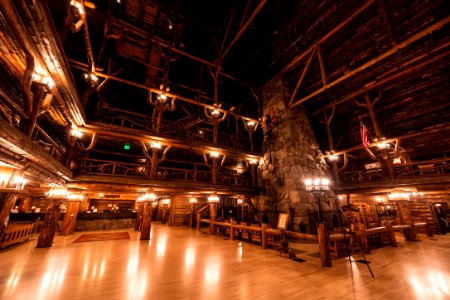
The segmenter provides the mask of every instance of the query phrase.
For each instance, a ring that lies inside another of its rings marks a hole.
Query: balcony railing
[[[450,158],[444,158],[440,159],[436,159],[423,161],[419,161],[394,165],[393,167],[396,178],[412,178],[422,176],[438,176],[450,173]],[[389,178],[382,168],[377,169],[359,170],[344,172],[340,174],[341,180],[344,182],[362,182],[382,180]]]

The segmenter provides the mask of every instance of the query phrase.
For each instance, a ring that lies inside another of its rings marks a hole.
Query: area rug
[[[111,232],[109,233],[101,233],[87,234],[83,234],[72,243],[90,242],[99,241],[113,240],[117,240],[130,239],[129,233],[127,232]]]

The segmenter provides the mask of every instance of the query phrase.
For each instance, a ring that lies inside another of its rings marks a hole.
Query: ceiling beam
[[[261,154],[244,150],[237,150],[210,143],[197,141],[191,141],[183,139],[152,134],[150,136],[147,131],[126,128],[118,126],[98,122],[94,124],[88,124],[84,127],[77,128],[82,132],[92,134],[96,133],[98,138],[105,136],[113,137],[125,140],[134,140],[147,143],[157,141],[166,146],[172,146],[176,148],[194,150],[202,153],[205,151],[216,151],[231,157],[236,157],[243,158],[243,157],[259,159]]]
[[[261,0],[250,17],[249,17],[247,21],[240,29],[234,38],[230,43],[220,55],[221,56],[217,59],[222,62],[223,59],[232,47],[237,41],[249,26],[250,26],[254,19],[264,6],[266,4],[267,0]]]
[[[408,74],[416,71],[419,72],[426,66],[437,61],[442,59],[450,55],[450,51],[445,51],[444,53],[440,54],[418,64],[418,59],[417,57],[406,63],[403,65],[410,65],[410,67],[386,77],[378,80],[372,81],[361,88],[347,95],[342,98],[331,103],[315,111],[310,115],[314,116],[335,106],[354,99],[361,94],[362,94],[367,90],[373,89],[381,86],[393,80]],[[440,47],[432,50],[434,52],[428,52],[425,56],[429,56],[435,52],[446,48],[450,46],[450,42]],[[392,73],[399,68],[395,68],[390,72],[387,73]]]
[[[295,57],[291,62],[286,65],[278,75],[283,74],[289,71],[309,53],[315,49],[316,47],[324,42],[345,26],[357,16],[368,8],[372,4],[376,1],[374,0],[369,0],[345,20],[335,27],[311,46],[305,51]],[[295,44],[297,42],[297,41],[293,43]]]
[[[355,75],[363,71],[372,66],[402,49],[405,48],[420,39],[442,28],[447,25],[450,21],[450,16],[424,29],[402,42],[393,47],[392,48],[357,68],[349,72],[330,83],[302,98],[297,100],[297,101],[289,106],[292,108],[305,102],[313,97],[318,95],[334,86]]]
[[[109,79],[142,89],[159,94],[164,93],[167,97],[175,98],[184,102],[200,106],[210,109],[215,109],[222,112],[247,121],[251,120],[258,123],[258,120],[245,116],[236,113],[232,111],[221,108],[216,106],[203,103],[199,102],[199,101],[167,92],[165,92],[147,85],[124,79],[120,78],[116,76],[110,75],[97,71],[96,70],[95,74],[100,77],[107,79]],[[75,60],[69,59],[73,67],[79,69],[83,71],[88,71],[88,65],[84,64]]]

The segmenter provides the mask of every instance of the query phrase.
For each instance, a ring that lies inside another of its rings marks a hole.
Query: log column
[[[42,248],[51,247],[53,242],[54,237],[56,233],[57,227],[57,223],[61,213],[60,207],[63,201],[64,200],[60,199],[52,201],[46,212],[44,223],[42,227],[41,232],[38,238],[37,248]]]
[[[75,227],[77,215],[79,211],[80,206],[80,202],[76,201],[70,201],[65,203],[66,207],[67,207],[63,222],[62,221],[61,231],[62,229],[61,235],[66,236],[67,236],[73,233]]]
[[[217,203],[213,202],[211,202],[210,205],[210,224],[209,233],[212,234],[214,233],[214,222],[216,221],[217,215]]]
[[[320,254],[321,262],[323,267],[330,267],[332,266],[330,253],[329,248],[328,234],[327,231],[326,224],[321,222],[318,226],[318,238]]]
[[[7,226],[9,221],[9,217],[10,211],[13,207],[15,203],[17,194],[7,193],[0,193],[0,235],[1,235],[3,231]]]
[[[143,204],[143,209],[142,220],[141,231],[140,240],[150,240],[151,228],[152,217],[153,211],[153,206],[151,202],[145,201]]]

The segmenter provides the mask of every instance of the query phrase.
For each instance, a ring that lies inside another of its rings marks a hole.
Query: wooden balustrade
[[[35,223],[31,223],[29,224],[9,224],[7,228],[5,230],[0,237],[0,249],[2,249],[8,246],[22,242],[28,240],[33,233],[33,230]]]
[[[94,159],[80,159],[80,166],[79,173],[82,174],[111,175],[118,176],[129,176],[148,177],[148,170],[146,170],[146,164],[131,163]],[[210,170],[198,170],[170,167],[157,167],[157,179],[164,180],[173,180],[196,181],[208,182],[212,181]],[[229,169],[224,168],[223,172],[218,172],[217,183],[233,185],[248,186],[251,184],[251,180],[250,176],[244,176],[237,174],[232,174]]]
[[[403,178],[432,175],[441,175],[450,173],[450,158],[442,158],[440,159],[436,159],[417,162],[413,162],[400,164],[392,166],[394,170],[396,178]],[[388,178],[382,169],[376,169],[372,170],[357,170],[353,171],[343,172],[340,177],[343,182],[351,182],[374,181]]]

